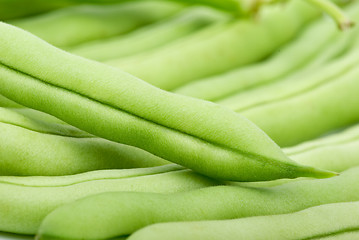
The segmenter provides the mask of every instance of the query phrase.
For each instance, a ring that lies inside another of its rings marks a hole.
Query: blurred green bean
[[[62,124],[61,121],[46,114],[29,109],[12,109],[0,108],[0,175],[65,175],[101,169],[132,168],[157,166],[167,164],[168,162],[141,149],[108,141],[104,139],[98,138],[66,124]]]

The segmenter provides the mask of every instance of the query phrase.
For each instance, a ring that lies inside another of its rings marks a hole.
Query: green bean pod
[[[30,3],[26,0],[2,0],[0,3],[0,20],[10,19],[17,18],[29,15],[33,15],[52,10],[69,6],[83,4],[89,4],[104,5],[129,2],[132,0],[54,0],[50,1],[38,0],[34,0]],[[180,3],[192,6],[195,5],[202,5],[207,6],[230,13],[237,17],[247,17],[251,16],[256,13],[261,6],[267,4],[275,3],[279,1],[259,2],[253,2],[250,0],[168,0],[166,1]]]
[[[359,166],[359,126],[354,126],[344,131],[321,138],[300,144],[290,148],[283,149],[286,154],[292,159],[299,163],[311,166],[329,170],[337,172],[341,172],[355,166]]]
[[[300,30],[311,20],[318,16],[318,11],[303,1],[292,0],[283,10],[283,6],[272,6],[265,9],[261,16],[260,21],[237,21],[220,33],[198,42],[185,45],[170,44],[160,49],[140,55],[123,59],[106,61],[106,63],[120,68],[160,88],[167,90],[172,90],[185,84],[193,80],[221,73],[240,66],[258,61],[266,57],[275,51],[278,47],[287,42],[297,35]]]
[[[15,108],[21,108],[24,107],[14,102],[0,94],[0,107]]]
[[[295,40],[282,48],[268,60],[230,71],[223,74],[213,76],[191,82],[179,88],[173,90],[173,92],[211,101],[219,101],[234,94],[237,95],[246,90],[276,81],[279,81],[286,77],[297,73],[296,71],[302,72],[317,68],[339,56],[349,48],[357,37],[358,31],[356,30],[344,32],[340,32],[326,19],[321,19],[311,25]],[[346,10],[354,19],[358,18],[359,4],[353,4]]]
[[[60,8],[72,5],[68,2],[54,0],[45,2],[42,0],[34,0],[30,1],[26,0],[0,0],[0,21],[6,20],[13,19],[30,16],[46,12]]]
[[[301,181],[293,182],[270,188],[255,188],[232,186],[218,186],[180,193],[168,194],[117,192],[100,194],[84,198],[60,207],[46,216],[39,229],[37,239],[43,240],[50,239],[108,239],[116,237],[126,236],[144,227],[155,223],[185,221],[220,220],[257,216],[290,213],[310,207],[330,203],[354,201],[359,201],[359,167],[349,170],[336,177],[328,179]]]
[[[34,177],[22,177],[4,176],[0,177],[0,231],[22,234],[34,234],[36,233],[43,218],[53,210],[62,205],[87,196],[104,192],[125,191],[151,192],[166,193],[186,191],[204,187],[219,185],[216,181],[197,174],[180,166],[171,164],[171,165],[149,168],[114,170],[103,170],[68,176]]]
[[[134,147],[112,142],[107,140],[95,137],[91,135],[66,124],[59,123],[50,116],[28,109],[27,112],[23,110],[15,110],[0,108],[0,175],[42,175],[46,176],[59,175],[65,175],[101,169],[133,168],[157,166],[167,164],[168,162],[141,149]]]
[[[131,2],[117,5],[101,6],[84,5],[61,9],[41,15],[23,19],[9,21],[9,23],[24,29],[36,35],[54,45],[62,48],[76,45],[87,41],[104,38],[126,33],[139,27],[162,19],[174,14],[184,7],[175,3],[171,3],[158,1],[146,1],[144,2]]]
[[[281,101],[315,89],[323,85],[330,83],[343,76],[355,68],[355,67],[359,62],[359,39],[358,37],[356,46],[351,51],[351,52],[314,70],[314,69],[290,76],[279,81],[243,92],[239,92],[239,93],[215,102],[226,106],[237,112],[243,112],[254,108]]]
[[[333,43],[327,44],[325,51],[324,51],[310,62],[305,70],[306,71],[314,70],[321,67],[329,62],[334,61],[342,57],[347,54],[351,54],[350,53],[356,45],[359,33],[359,32],[355,27],[353,30],[349,30],[344,32],[342,32],[338,35],[337,35],[335,40]]]
[[[359,71],[356,67],[359,61],[358,54],[359,49],[358,47],[348,55],[323,67],[315,73],[311,72],[266,86],[248,91],[220,101],[218,103],[226,106],[242,114],[255,123],[263,130],[277,143],[282,147],[294,145],[304,141],[318,137],[329,131],[354,124],[359,121],[359,112],[356,106],[359,101],[359,96],[357,93],[359,87],[357,79],[359,75]]]
[[[345,130],[331,134],[327,136],[302,143],[293,147],[283,148],[283,151],[292,159],[298,163],[333,171],[338,172],[342,172],[359,165],[359,126],[357,125]],[[308,180],[308,178],[299,178],[295,179],[282,179],[270,181],[239,183],[240,186],[259,187],[271,187],[294,181]]]
[[[23,105],[51,114],[72,125],[93,134],[118,142],[138,147],[164,159],[180,164],[205,175],[224,180],[253,181],[283,178],[293,178],[302,176],[323,177],[333,176],[332,172],[299,165],[287,157],[273,141],[251,122],[226,108],[212,103],[170,93],[154,87],[131,75],[112,67],[67,53],[18,28],[1,23],[0,30],[4,34],[0,39],[0,78],[0,93],[9,98]]]
[[[211,101],[216,101],[227,97],[235,93],[237,94],[249,88],[258,87],[258,85],[267,84],[275,81],[293,72],[306,66],[317,54],[322,52],[325,48],[327,43],[332,43],[333,38],[339,33],[330,21],[325,20],[322,20],[310,26],[295,40],[282,48],[273,56],[268,60],[245,67],[242,67],[225,73],[194,81],[187,84],[179,88],[173,90],[173,92]]]
[[[84,4],[95,4],[100,5],[107,4],[124,3],[132,1],[130,0],[54,0],[50,1],[38,0],[33,0],[30,2],[26,0],[1,0],[0,5],[0,20],[10,19],[15,18],[23,17],[24,16],[37,14],[55,9],[73,5]],[[247,0],[166,0],[174,2],[186,3],[192,5],[205,5],[221,10],[231,13],[239,17],[246,17],[250,15],[256,9],[252,9],[257,6],[252,4]]]
[[[73,48],[69,49],[70,52],[84,57],[100,61],[123,57],[146,51],[169,43],[191,34],[211,24],[221,21],[229,20],[229,16],[222,13],[208,8],[200,7],[193,7],[180,12],[172,17],[138,29],[128,34],[116,37],[84,43]]]
[[[253,240],[274,239],[278,240],[299,239],[326,239],[333,236],[340,237],[345,234],[351,233],[355,233],[359,234],[359,202],[346,202],[344,203],[335,203],[312,207],[298,212],[287,214],[268,216],[261,216],[231,220],[188,222],[166,223],[157,224],[149,226],[136,232],[127,239],[130,240],[165,240],[169,239],[174,240],[217,240],[221,239],[232,240]]]
[[[218,102],[227,98],[235,97],[245,91],[278,81],[312,71],[323,66],[323,65],[340,57],[352,49],[359,32],[355,29],[351,31],[341,32],[336,31],[334,26],[326,19],[322,19],[307,28],[296,40],[280,49],[276,54],[267,60],[221,74],[202,79],[200,79],[173,90],[173,92],[206,100]],[[352,5],[346,10],[353,16],[358,16],[359,4],[356,5]]]
[[[335,129],[348,126],[359,122],[359,110],[356,106],[359,101],[359,94],[358,96],[359,85],[357,80],[359,76],[359,69],[354,69],[342,77],[338,77],[337,80],[306,92],[298,96],[294,96],[290,98],[244,111],[242,114],[255,123],[267,133],[275,141],[281,146],[290,146],[311,139],[318,137]],[[267,117],[265,123],[263,117]]]

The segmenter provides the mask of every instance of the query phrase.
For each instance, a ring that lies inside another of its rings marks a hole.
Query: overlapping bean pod
[[[292,159],[299,163],[311,166],[338,172],[341,172],[359,165],[359,126],[356,125],[345,130],[334,133],[324,137],[305,142],[295,146],[287,148],[283,148],[283,151]],[[237,183],[241,186],[258,187],[271,187],[283,184],[292,181],[308,180],[308,178],[300,178],[296,179],[282,179],[269,181],[242,183]]]
[[[15,110],[0,108],[0,175],[63,175],[72,174],[94,170],[117,168],[132,168],[158,166],[169,163],[141,149],[134,147],[116,143],[90,135],[69,125],[60,123],[58,120],[48,115],[29,109],[23,109]]]
[[[305,71],[293,76],[290,76],[280,81],[242,92],[217,101],[217,103],[228,107],[237,112],[244,112],[251,109],[269,104],[294,97],[311,90],[313,90],[323,85],[336,81],[336,79],[355,69],[355,66],[359,63],[359,58],[358,54],[359,50],[359,39],[357,36],[356,41],[356,46],[351,49],[350,53],[347,54],[326,64],[315,70]]]
[[[339,176],[328,179],[301,181],[293,182],[270,188],[255,188],[232,186],[221,186],[205,188],[187,192],[171,194],[140,193],[122,192],[100,194],[84,198],[58,208],[49,214],[42,223],[37,236],[39,240],[54,239],[107,239],[119,236],[126,236],[141,228],[155,223],[185,221],[214,220],[230,219],[255,216],[290,213],[314,206],[330,203],[359,201],[359,166],[344,172]]]
[[[179,88],[173,90],[173,92],[211,101],[215,101],[226,97],[232,94],[241,92],[249,88],[275,81],[286,75],[305,67],[316,55],[326,49],[326,43],[332,43],[333,39],[338,33],[334,26],[326,20],[322,20],[317,23],[309,26],[296,40],[283,47],[281,50],[268,60],[251,65],[246,67],[242,67],[225,73],[194,81]],[[302,51],[304,47],[307,51]],[[316,39],[313,43],[313,38]]]
[[[318,139],[306,142],[290,148],[283,149],[284,152],[292,159],[299,163],[315,167],[318,167],[332,171],[341,172],[355,166],[359,165],[359,126],[357,125],[346,130]]]
[[[298,71],[302,71],[307,68],[312,69],[321,65],[338,56],[348,48],[354,40],[358,32],[357,30],[341,33],[326,19],[321,19],[316,23],[311,25],[293,42],[284,47],[277,53],[268,60],[221,74],[197,80],[172,91],[177,93],[212,101],[218,101],[233,94],[238,94],[248,89],[280,80],[287,75],[294,74]],[[356,19],[359,11],[359,4],[353,4],[348,8],[347,12]]]
[[[127,239],[130,240],[194,240],[216,240],[220,239],[233,240],[253,240],[274,239],[279,240],[298,239],[323,240],[329,238],[339,239],[348,234],[352,237],[359,236],[359,202],[348,202],[344,203],[335,203],[312,207],[295,213],[269,216],[262,216],[231,220],[214,221],[166,223],[152,225],[136,232]],[[347,239],[358,239],[356,237]]]
[[[123,59],[106,61],[109,64],[118,67],[154,85],[166,90],[171,90],[187,83],[193,80],[224,72],[234,68],[258,61],[269,55],[273,52],[280,46],[295,37],[302,28],[311,20],[318,16],[318,11],[303,1],[292,0],[284,9],[279,6],[274,7],[263,13],[259,22],[247,21],[239,21],[235,22],[230,26],[224,29],[221,33],[201,41],[181,45],[173,44],[158,50],[140,55]]]
[[[65,202],[69,202],[78,198],[78,194],[73,195],[74,192],[81,192],[81,196],[85,196],[98,193],[97,189],[102,189],[102,192],[115,191],[138,191],[161,192],[162,187],[167,187],[162,192],[191,190],[190,189],[215,185],[221,183],[215,181],[209,180],[179,166],[171,164],[166,166],[143,169],[121,170],[106,170],[75,175],[71,176],[49,177],[0,177],[0,189],[4,194],[2,204],[8,206],[11,211],[5,216],[0,215],[3,219],[3,223],[0,224],[0,230],[9,232],[24,228],[27,223],[31,223],[31,229],[24,233],[30,234],[35,232],[40,220],[50,211],[47,209],[53,209]],[[359,141],[356,140],[359,135],[358,127],[354,127],[341,133],[328,137],[300,145],[292,148],[284,149],[293,159],[298,160],[317,167],[325,168],[338,171],[359,165],[359,158],[355,157],[358,151]],[[238,186],[263,187],[271,187],[282,184],[289,180],[277,182],[241,183]],[[4,222],[9,222],[13,222],[12,218],[21,219],[10,229]],[[22,208],[24,201],[29,202]],[[45,203],[47,199],[52,199],[49,203]],[[18,196],[15,200],[12,196]],[[322,160],[327,159],[329,163]],[[62,197],[58,198],[61,193]]]
[[[211,177],[228,180],[249,181],[267,180],[281,178],[293,178],[302,176],[329,177],[334,173],[299,165],[289,159],[274,142],[251,122],[226,108],[211,103],[166,92],[156,88],[118,69],[72,55],[54,47],[26,32],[7,24],[1,23],[0,31],[6,34],[0,38],[1,53],[0,58],[0,93],[9,98],[23,105],[49,113],[87,132],[118,142],[136,146],[165,159],[179,164]]]
[[[48,1],[44,2],[43,0],[33,0],[30,2],[27,0],[2,0],[0,3],[0,20],[2,21],[12,19],[20,18],[43,13],[49,11],[57,9],[63,7],[69,6],[71,4],[68,2],[52,1]]]
[[[123,4],[106,6],[89,5],[87,6],[76,6],[68,8],[60,9],[56,11],[29,18],[9,21],[11,24],[27,30],[54,45],[60,47],[68,47],[88,41],[103,38],[114,36],[121,34],[126,33],[139,27],[159,20],[172,15],[181,10],[182,6],[172,2],[152,1],[138,2],[136,1]]]
[[[84,173],[70,176],[34,177],[10,177],[0,176],[0,231],[22,234],[35,234],[41,222],[46,215],[56,208],[62,205],[83,197],[104,192],[125,191],[168,193],[186,191],[204,187],[218,185],[219,183],[214,180],[210,179],[179,166],[171,164],[172,165],[149,168],[116,170],[103,170]]]
[[[169,43],[191,34],[211,24],[229,20],[229,16],[220,12],[208,8],[200,7],[194,7],[185,10],[168,19],[146,26],[128,34],[107,39],[88,42],[74,47],[70,49],[71,53],[92,59],[100,61],[123,57],[146,51]]]
[[[311,139],[315,138],[332,130],[351,125],[359,121],[359,112],[355,106],[359,100],[359,96],[357,93],[359,87],[357,79],[359,75],[359,71],[355,67],[358,62],[358,53],[359,49],[357,46],[350,54],[329,64],[324,66],[318,71],[311,73],[311,72],[266,86],[248,91],[242,93],[218,102],[242,114],[255,123],[271,137],[275,141],[281,146],[290,146]]]

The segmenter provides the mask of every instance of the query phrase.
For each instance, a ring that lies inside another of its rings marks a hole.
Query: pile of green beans
[[[234,94],[239,94],[247,89],[277,81],[290,74],[304,68],[311,68],[324,63],[337,56],[339,52],[343,51],[345,46],[350,45],[358,31],[351,31],[345,34],[339,33],[333,25],[326,19],[321,19],[316,23],[311,25],[294,41],[283,48],[268,60],[244,68],[240,68],[223,74],[212,76],[208,78],[200,79],[185,85],[177,89],[173,90],[173,92],[206,100],[218,102],[222,99],[225,99]],[[359,3],[347,9],[350,15],[357,18],[359,10]],[[235,102],[241,103],[240,100]],[[337,49],[334,48],[338,45]]]
[[[62,124],[56,119],[48,115],[29,109],[12,109],[0,108],[0,175],[65,175],[101,169],[113,169],[147,167],[163,165],[169,163],[141,149],[108,141],[94,136],[66,124]],[[48,149],[54,149],[49,152]]]
[[[1,193],[0,204],[0,231],[11,232],[21,234],[35,234],[37,231],[43,218],[53,210],[62,205],[84,197],[99,193],[121,191],[147,192],[160,193],[169,193],[187,191],[195,189],[218,185],[219,183],[214,180],[204,177],[182,167],[175,165],[138,169],[108,170],[95,171],[71,176],[33,177],[11,177],[0,176],[0,189]]]
[[[102,40],[93,41],[78,45],[70,49],[70,52],[84,57],[101,61],[133,55],[137,53],[142,53],[149,50],[169,43],[191,34],[211,24],[229,20],[229,16],[209,8],[200,7],[186,9],[170,18],[151,24],[125,35]]]
[[[0,190],[7,194],[0,202],[3,206],[8,206],[12,210],[4,215],[0,215],[3,220],[0,224],[0,230],[4,231],[31,234],[35,234],[42,219],[56,207],[80,198],[102,192],[117,191],[161,192],[165,193],[185,191],[193,189],[223,184],[225,183],[206,178],[180,166],[171,164],[165,166],[139,169],[117,170],[108,170],[96,171],[70,176],[36,177],[0,177]],[[359,158],[355,157],[359,151],[359,127],[357,126],[339,133],[284,150],[291,158],[299,162],[304,162],[309,165],[337,171],[342,171],[359,165]],[[270,186],[266,181],[265,183],[249,183],[245,185],[242,183],[238,186]],[[272,186],[279,185],[277,182],[270,183]],[[15,222],[10,227],[6,222]],[[12,196],[17,196],[15,200]]]
[[[290,213],[314,206],[331,203],[355,201],[359,201],[359,167],[344,172],[339,176],[327,179],[302,181],[293,182],[270,188],[253,188],[234,186],[223,186],[211,187],[182,193],[168,194],[124,192],[105,193],[87,197],[62,206],[47,215],[39,228],[37,239],[106,239],[128,235],[139,229],[154,223],[184,221],[215,220],[239,218],[253,216],[268,215]]]
[[[87,41],[114,36],[126,33],[139,27],[162,19],[172,15],[181,10],[183,6],[172,2],[152,1],[139,2],[130,2],[123,4],[106,6],[77,6],[61,9],[41,15],[30,18],[9,21],[10,24],[17,26],[34,34],[45,40],[53,45],[64,48],[73,46]]]
[[[269,91],[262,95],[264,99],[266,95],[274,96],[272,101],[267,99],[264,104],[238,111],[243,115],[252,121],[269,135],[275,142],[281,146],[290,146],[319,136],[334,129],[344,127],[355,123],[359,121],[359,110],[355,107],[359,101],[359,96],[357,92],[359,85],[357,79],[359,75],[358,69],[354,67],[357,61],[352,61],[353,57],[357,58],[358,48],[352,55],[342,60],[340,64],[326,66],[321,70],[298,81],[295,78],[291,81],[279,82],[277,86],[269,86],[269,88],[273,87],[273,91]],[[345,67],[350,70],[345,71]],[[275,118],[268,117],[275,116]],[[273,92],[277,93],[272,95]]]
[[[2,0],[0,3],[0,20],[16,18],[40,13],[49,11],[55,9],[81,4],[106,4],[124,3],[132,1],[130,0],[54,0],[50,1],[38,0],[32,0],[31,3],[26,0]],[[233,14],[238,17],[246,17],[255,10],[253,5],[246,0],[168,0],[166,1],[178,2],[187,4],[192,5],[204,5],[216,8]]]
[[[234,68],[255,62],[264,58],[269,55],[280,46],[295,37],[302,28],[309,22],[318,16],[319,12],[311,6],[302,1],[292,0],[284,9],[280,6],[276,6],[263,13],[259,22],[247,21],[237,21],[223,29],[223,31],[209,38],[198,41],[190,41],[189,44],[174,44],[155,51],[146,53],[123,59],[106,61],[106,63],[120,68],[160,88],[167,90],[172,90],[193,80],[224,72]]]
[[[0,93],[21,104],[48,113],[92,134],[122,143],[138,147],[172,162],[185,166],[205,175],[224,180],[250,181],[269,180],[280,178],[294,178],[303,176],[322,177],[334,176],[331,172],[300,165],[289,159],[272,140],[251,122],[226,108],[211,103],[166,92],[152,86],[118,69],[69,54],[52,46],[30,34],[3,22],[0,26],[0,31],[6,33],[0,40],[0,49],[5,54],[0,56]]]
[[[180,240],[196,239],[197,240],[217,240],[220,235],[223,239],[232,240],[245,240],[249,239],[253,240],[274,239],[278,240],[297,239],[308,239],[312,240],[325,239],[342,239],[343,236],[350,236],[346,239],[357,239],[359,236],[359,202],[349,202],[347,203],[339,203],[327,204],[306,209],[295,213],[270,216],[262,216],[232,220],[214,221],[166,223],[152,225],[136,232],[127,239],[132,240],[163,240],[167,239]]]
[[[355,69],[355,67],[359,61],[358,51],[359,53],[359,39],[357,36],[355,47],[351,51],[351,52],[324,65],[316,69],[316,71],[305,71],[300,74],[289,77],[277,82],[256,88],[228,97],[216,102],[230,108],[237,112],[242,112],[264,105],[282,101],[291,97],[300,95],[304,92],[312,90],[321,86],[337,80],[338,77],[344,75],[348,72]]]
[[[71,176],[33,177],[0,177],[0,190],[7,194],[0,202],[3,206],[8,206],[12,211],[0,216],[3,220],[0,224],[0,230],[4,231],[31,234],[35,234],[42,219],[56,207],[79,198],[102,192],[117,191],[163,192],[164,193],[184,191],[192,189],[223,184],[196,174],[189,170],[177,165],[170,164],[170,165],[158,167],[126,170],[106,170],[90,172]],[[338,171],[342,171],[359,165],[359,157],[356,158],[359,147],[359,143],[358,139],[359,135],[358,127],[357,126],[325,138],[309,142],[292,148],[283,149],[294,160],[318,167]],[[241,183],[239,186],[247,186],[264,187],[279,185],[282,182],[249,183],[245,185]],[[10,227],[6,222],[15,222]],[[12,196],[17,196],[15,200]]]
[[[135,1],[121,0],[34,0],[28,8],[23,0],[0,0],[0,19],[9,19],[0,23],[0,239],[12,240],[31,235],[37,240],[178,239],[188,240],[255,239],[351,240],[359,237],[359,81],[359,31],[357,26],[349,29],[359,18],[359,2],[343,3],[343,11],[336,5],[340,0],[156,0]],[[323,11],[332,17],[338,25],[323,15]],[[12,13],[3,13],[10,9],[14,9]]]

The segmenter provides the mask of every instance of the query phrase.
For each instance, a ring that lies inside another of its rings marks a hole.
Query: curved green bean
[[[119,192],[99,194],[81,199],[58,208],[46,216],[39,229],[37,238],[41,240],[52,239],[107,239],[119,236],[126,236],[141,228],[155,223],[185,221],[215,220],[230,219],[255,216],[290,213],[314,206],[330,203],[354,201],[359,201],[359,167],[349,170],[336,177],[328,179],[301,181],[289,183],[270,188],[253,188],[233,186],[220,186],[200,189],[188,192],[169,194],[141,193]]]
[[[195,81],[173,90],[173,92],[211,101],[217,101],[235,93],[241,92],[247,89],[278,80],[282,77],[287,75],[294,71],[304,67],[319,53],[325,49],[327,42],[332,43],[333,38],[338,34],[336,28],[332,24],[325,20],[322,20],[310,26],[293,42],[278,50],[276,54],[268,60],[227,72],[223,74],[213,76]]]
[[[73,5],[84,4],[95,4],[100,5],[107,4],[124,3],[132,1],[130,0],[53,0],[49,1],[39,0],[33,0],[30,2],[26,0],[1,0],[0,5],[0,20],[9,19],[21,17],[29,15],[33,15],[55,9]],[[168,0],[168,1],[184,3],[190,4],[205,5],[212,7],[240,16],[245,17],[249,15],[254,12],[254,8],[262,4],[258,2],[257,5],[250,4],[247,0]]]
[[[68,47],[88,41],[98,39],[114,36],[121,34],[126,33],[139,27],[159,20],[174,14],[183,8],[182,6],[171,2],[151,1],[143,2],[131,2],[117,5],[99,6],[84,5],[61,9],[41,15],[28,18],[10,21],[9,23],[31,32],[36,35],[54,45],[60,47]]]
[[[44,0],[32,0],[31,2],[27,0],[0,0],[0,20],[6,20],[19,18],[39,14],[53,10],[71,5],[69,2],[59,1],[51,0],[53,1],[46,1],[44,5]]]
[[[320,177],[331,177],[334,173],[299,165],[289,159],[273,141],[251,122],[228,109],[212,103],[170,93],[154,87],[116,68],[69,54],[52,46],[32,35],[13,26],[1,23],[0,30],[4,34],[0,39],[0,48],[2,53],[0,57],[0,93],[9,98],[26,106],[46,112],[90,133],[115,141],[138,147],[165,159],[187,167],[205,175],[220,179],[243,181],[254,181],[305,176]]]
[[[344,131],[321,138],[300,144],[290,148],[283,149],[284,152],[292,159],[299,163],[311,166],[329,170],[337,172],[341,172],[355,166],[359,165],[359,126],[354,126]]]
[[[291,86],[294,91],[286,92],[290,95],[274,101],[269,101],[268,103],[242,111],[242,114],[255,123],[271,137],[276,142],[281,146],[290,146],[322,135],[329,131],[354,124],[359,121],[359,110],[356,106],[359,101],[359,95],[357,94],[359,89],[359,83],[357,80],[359,76],[359,69],[354,67],[341,75],[335,75],[323,82],[317,81],[310,83],[306,81],[296,83],[295,88]],[[328,69],[328,73],[333,71],[335,66],[331,69]],[[277,87],[277,93],[281,90]]]
[[[226,73],[197,80],[172,91],[181,94],[211,101],[218,101],[231,95],[236,95],[245,90],[255,87],[262,84],[267,84],[274,81],[278,81],[289,74],[295,72],[295,70],[306,71],[313,69],[337,57],[350,46],[358,34],[358,30],[343,32],[339,33],[331,23],[326,19],[321,19],[311,25],[293,42],[278,50],[278,52],[268,60],[245,67],[233,70]],[[356,19],[359,11],[359,4],[353,4],[348,7],[347,12]]]
[[[344,203],[335,203],[312,207],[298,212],[288,214],[267,216],[261,216],[231,220],[188,222],[166,223],[157,224],[146,227],[136,232],[127,239],[129,240],[165,240],[169,239],[174,240],[217,240],[221,239],[232,240],[253,240],[274,239],[278,240],[299,239],[316,239],[323,238],[356,232],[359,233],[359,202],[348,202]]]
[[[237,21],[220,33],[198,42],[184,45],[171,44],[155,51],[144,53],[144,54],[118,60],[115,59],[105,62],[111,65],[118,67],[160,88],[167,90],[171,90],[183,85],[193,80],[224,72],[234,68],[258,61],[273,53],[278,47],[292,39],[308,22],[318,16],[318,11],[303,1],[292,0],[284,9],[280,6],[267,7],[262,14],[260,21]]]
[[[233,95],[215,102],[226,106],[237,112],[243,112],[254,108],[281,101],[296,96],[337,80],[339,78],[354,69],[359,62],[359,39],[357,39],[356,47],[352,48],[350,53],[343,56],[320,67],[320,68],[302,72],[297,75],[291,76],[280,81],[276,82]]]
[[[90,135],[69,125],[59,123],[52,119],[47,115],[28,109],[26,113],[24,109],[20,111],[11,110],[11,109],[0,108],[0,175],[65,175],[101,169],[150,167],[168,164],[168,162],[141,149],[121,144],[116,143]]]
[[[359,126],[357,125],[345,130],[331,134],[327,136],[302,143],[293,147],[283,148],[283,151],[292,159],[298,163],[329,170],[338,172],[342,172],[359,165]],[[283,179],[261,182],[239,183],[240,186],[261,187],[271,187],[292,181],[309,180],[306,178],[299,178],[294,180],[287,179]]]
[[[169,43],[191,34],[205,27],[218,21],[224,21],[230,19],[227,15],[211,9],[200,7],[194,7],[185,10],[168,19],[154,23],[139,29],[128,34],[103,40],[94,41],[75,46],[74,48],[69,49],[70,52],[84,57],[100,61],[123,57],[152,49]]]
[[[46,215],[59,206],[90,195],[106,192],[121,191],[155,192],[162,193],[166,193],[186,191],[204,187],[212,186],[220,184],[215,181],[195,173],[180,166],[171,164],[171,165],[149,168],[114,170],[103,170],[68,176],[36,177],[8,177],[0,176],[0,231],[10,232],[22,234],[35,234],[41,222]]]
[[[283,151],[292,159],[301,164],[305,164],[311,166],[333,171],[340,172],[350,169],[359,165],[359,126],[357,125],[345,130],[331,134],[327,136],[302,143],[293,147],[283,148]],[[290,179],[282,179],[270,181],[239,183],[239,186],[260,187],[271,187],[294,181],[308,180],[308,178],[298,178],[294,180]]]
[[[324,51],[312,61],[310,62],[305,70],[306,71],[314,70],[321,67],[325,64],[329,62],[334,61],[346,55],[346,54],[350,54],[350,51],[355,48],[357,42],[356,39],[358,39],[359,31],[356,30],[358,29],[353,29],[352,31],[348,31],[342,32],[338,35],[333,43],[327,44],[325,51]]]

